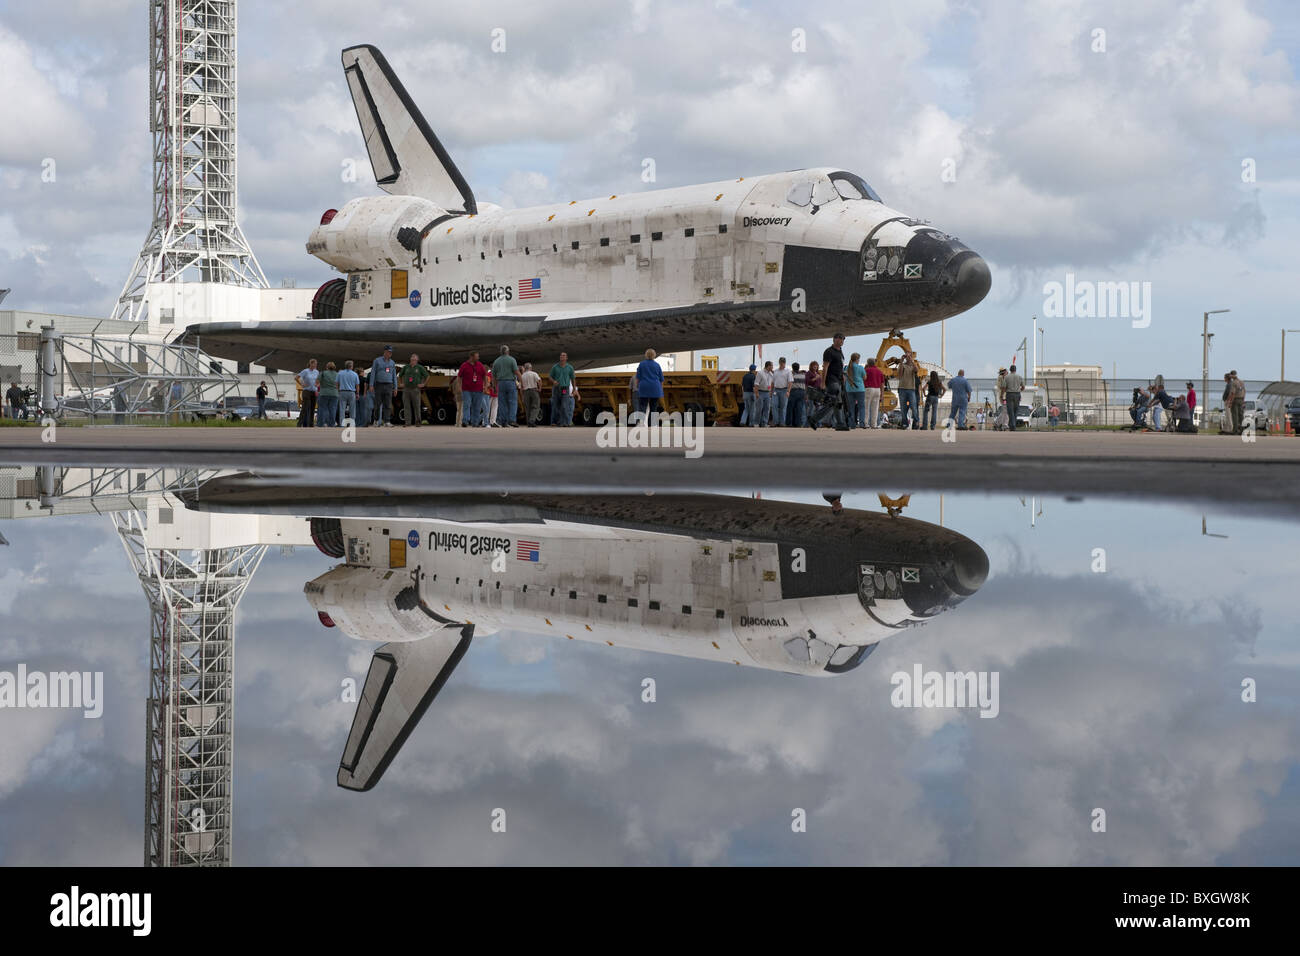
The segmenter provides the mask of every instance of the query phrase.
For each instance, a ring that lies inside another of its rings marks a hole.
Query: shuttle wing
[[[606,302],[554,308],[533,315],[518,312],[402,319],[382,317],[202,322],[190,326],[180,338],[216,357],[294,371],[305,367],[310,357],[324,361],[350,357],[368,362],[388,344],[402,360],[414,351],[426,365],[457,368],[474,348],[486,355],[495,355],[500,344],[508,344],[519,361],[551,361],[560,351],[569,350],[575,368],[588,368],[642,359],[647,343],[673,342],[680,350],[705,347],[730,338],[748,341],[766,332],[757,319],[761,311],[781,311],[776,303],[736,302],[702,304],[648,304],[643,308],[629,308],[626,303]]]
[[[476,214],[477,206],[472,191],[380,51],[369,44],[344,49],[342,55],[344,71],[378,185],[390,194],[419,196],[430,200],[451,213]]]
[[[448,629],[418,641],[384,644],[373,656],[341,760],[337,780],[339,787],[359,791],[369,791],[380,779],[468,648],[472,638],[473,624],[458,630]]]

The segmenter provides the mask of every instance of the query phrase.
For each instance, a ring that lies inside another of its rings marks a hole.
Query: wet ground
[[[145,703],[150,687],[150,604],[125,546],[136,528],[160,562],[266,544],[235,615],[232,858],[236,864],[487,863],[1286,864],[1300,855],[1300,647],[1295,608],[1294,441],[1134,435],[961,435],[951,447],[928,435],[709,432],[702,460],[648,450],[595,450],[592,430],[521,432],[503,453],[499,434],[384,430],[287,468],[288,448],[337,439],[316,433],[218,429],[133,434],[101,429],[58,439],[57,457],[131,460],[130,469],[0,469],[0,661],[0,694],[5,673],[102,672],[101,716],[70,708],[0,708],[0,864],[139,864],[145,837]],[[475,632],[370,791],[340,787],[359,708],[375,652],[401,634],[428,649],[471,622]],[[171,452],[173,463],[216,455],[268,464],[259,477],[145,467]],[[1108,468],[1129,475],[1123,499],[1083,486]],[[707,497],[668,494],[693,473]],[[972,675],[968,700],[952,697],[953,676]],[[1230,487],[1254,467],[1267,488]],[[638,485],[624,498],[596,490],[602,484]],[[511,476],[545,478],[524,489]]]
[[[464,429],[431,427],[356,430],[235,427],[181,428],[64,428],[47,444],[38,429],[0,429],[0,462],[32,464],[239,467],[282,473],[305,472],[321,481],[333,476],[382,474],[406,484],[447,490],[569,488],[690,490],[766,486],[809,489],[860,486],[865,481],[896,489],[1127,495],[1247,504],[1294,512],[1300,499],[1300,438],[1263,435],[1252,441],[1226,436],[1086,431],[976,432],[925,432],[703,428],[666,447],[630,448],[609,443],[619,437],[596,428]]]

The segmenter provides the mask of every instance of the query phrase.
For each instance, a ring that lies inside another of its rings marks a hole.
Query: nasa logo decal
[[[409,303],[412,308],[418,308],[421,303],[421,294],[419,290],[412,290],[408,298]]]
[[[411,530],[407,537],[407,542],[410,548],[419,548],[420,536],[418,530]]]

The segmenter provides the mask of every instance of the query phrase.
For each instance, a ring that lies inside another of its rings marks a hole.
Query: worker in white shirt
[[[534,427],[540,420],[540,375],[534,371],[530,362],[525,362],[523,368],[521,378],[525,416],[526,427]]]
[[[788,402],[794,379],[793,372],[787,365],[785,356],[778,359],[778,366],[773,373],[773,392],[772,415],[773,423],[777,428],[786,424]]]
[[[772,400],[774,385],[774,375],[772,361],[765,362],[763,368],[756,372],[754,391],[757,402],[757,423],[759,427],[768,427],[772,406]],[[756,424],[751,421],[751,425]]]

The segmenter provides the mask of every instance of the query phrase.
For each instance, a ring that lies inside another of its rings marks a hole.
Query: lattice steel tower
[[[153,223],[119,300],[113,317],[128,320],[141,319],[148,284],[158,282],[208,282],[266,289],[266,279],[237,221],[237,60],[236,0],[150,0],[150,126],[153,143]]]
[[[237,605],[265,553],[265,544],[193,550],[151,547],[144,513],[134,510],[113,514],[117,529],[150,604],[150,689],[146,709],[145,866],[221,866],[233,863],[233,817],[234,621]]]

